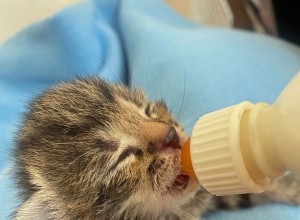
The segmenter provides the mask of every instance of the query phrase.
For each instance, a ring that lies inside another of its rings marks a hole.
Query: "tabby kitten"
[[[299,182],[296,176],[287,181],[280,181],[273,184],[270,191],[260,195],[249,195],[218,197],[213,196],[197,185],[196,181],[181,172],[180,157],[180,148],[186,137],[182,128],[176,121],[162,101],[154,102],[148,102],[142,91],[108,83],[97,78],[88,78],[60,84],[45,92],[33,100],[28,107],[28,111],[24,117],[23,123],[16,137],[16,147],[14,153],[17,169],[16,178],[21,190],[22,203],[14,214],[14,219],[117,219],[199,219],[200,215],[206,211],[221,208],[230,208],[247,207],[266,198],[298,204],[300,200],[298,194]],[[279,191],[280,187],[285,189],[283,196]],[[296,183],[288,188],[292,182]]]

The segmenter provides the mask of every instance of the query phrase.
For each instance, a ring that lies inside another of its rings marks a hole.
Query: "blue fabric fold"
[[[121,27],[124,35],[126,50],[131,74],[131,83],[145,88],[148,96],[155,99],[161,98],[167,101],[169,107],[177,114],[181,114],[181,120],[189,133],[195,121],[203,114],[247,100],[254,102],[259,102],[263,101],[273,103],[283,88],[300,68],[299,56],[300,52],[299,48],[278,39],[246,32],[193,25],[185,21],[169,8],[158,0],[149,1],[145,0],[138,1],[130,0],[131,4],[124,4],[122,12]],[[173,18],[170,20],[160,18],[162,17]],[[139,22],[132,25],[133,20]],[[138,8],[133,7],[135,2]]]
[[[112,82],[122,82],[132,86],[143,87],[150,99],[164,99],[169,107],[180,120],[189,134],[194,123],[200,116],[208,112],[246,100],[254,102],[263,101],[272,103],[287,83],[300,68],[300,49],[296,46],[275,38],[244,32],[196,25],[184,19],[160,0],[87,0],[65,9],[47,19],[28,26],[0,46],[0,204],[0,219],[5,219],[17,203],[14,189],[11,183],[11,163],[9,152],[13,145],[13,135],[16,130],[26,103],[33,95],[62,80],[67,80],[78,76],[97,75]],[[300,210],[296,207],[278,204],[271,204],[246,210],[217,212],[207,215],[204,219],[300,219]]]

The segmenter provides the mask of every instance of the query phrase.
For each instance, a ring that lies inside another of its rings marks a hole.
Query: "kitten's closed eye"
[[[140,149],[135,147],[131,147],[131,146],[127,148],[120,154],[119,159],[120,161],[121,159],[121,161],[125,159],[129,156],[134,155],[138,157],[141,157],[143,155],[143,151]]]
[[[147,107],[145,109],[145,113],[149,118],[153,119],[157,119],[159,116],[159,111],[162,111],[162,109],[165,113],[168,112],[167,114],[169,114],[168,110],[167,112],[167,108],[166,106],[163,102],[159,101],[160,102],[152,102],[148,103]]]
[[[143,155],[143,151],[141,149],[134,147],[130,146],[128,147],[121,153],[116,161],[111,167],[109,170],[109,171],[113,171],[119,164],[127,158],[133,155],[139,158],[141,158]]]

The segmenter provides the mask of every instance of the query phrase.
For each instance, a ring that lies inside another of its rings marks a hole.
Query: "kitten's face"
[[[195,183],[180,172],[180,147],[185,140],[184,132],[162,102],[148,102],[142,92],[137,90],[131,90],[122,86],[112,85],[96,79],[80,80],[67,84],[62,84],[45,93],[33,102],[26,117],[18,139],[19,155],[21,163],[25,168],[25,175],[37,190],[43,191],[56,200],[55,205],[65,205],[70,212],[90,211],[100,215],[106,213],[116,213],[125,216],[127,211],[146,214],[155,212],[158,214],[184,203],[190,196]]]

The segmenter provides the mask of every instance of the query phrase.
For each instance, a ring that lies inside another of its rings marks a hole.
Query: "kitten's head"
[[[86,217],[88,211],[91,218],[99,215],[110,215],[115,218],[125,218],[130,212],[138,216],[159,215],[179,206],[188,199],[195,184],[189,177],[181,173],[180,156],[180,147],[186,139],[183,130],[172,116],[163,102],[148,102],[142,91],[127,88],[123,86],[110,84],[95,78],[90,78],[86,80],[77,80],[70,83],[62,83],[46,92],[32,102],[25,117],[24,123],[18,135],[16,155],[19,161],[20,168],[21,182],[30,187],[31,196],[38,193],[44,197],[51,209],[57,210],[62,206],[66,215],[80,217]]]

